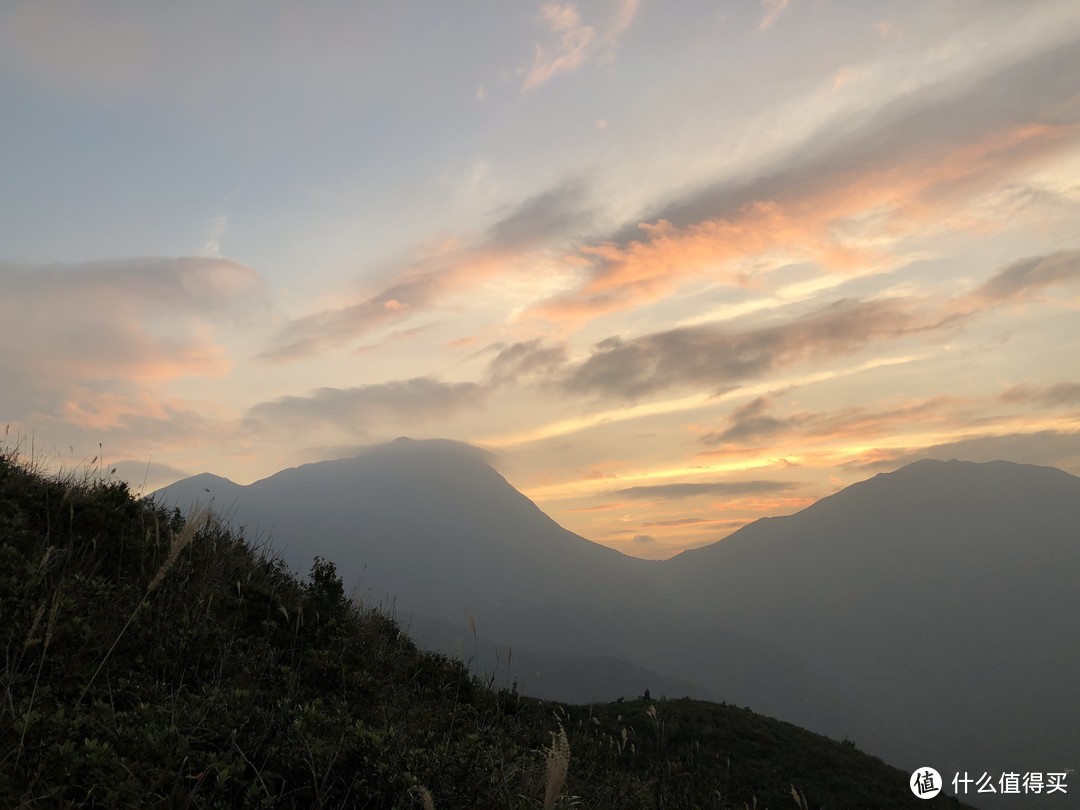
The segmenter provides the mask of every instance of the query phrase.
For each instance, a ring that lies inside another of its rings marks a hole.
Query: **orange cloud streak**
[[[963,204],[1016,172],[1074,145],[1080,128],[1075,125],[1034,124],[1007,128],[937,155],[922,154],[878,168],[821,180],[811,188],[786,199],[764,199],[745,205],[731,218],[706,220],[681,228],[663,220],[639,225],[643,237],[626,245],[607,243],[583,247],[575,260],[589,267],[589,278],[575,291],[540,303],[528,312],[573,327],[599,315],[655,301],[688,278],[705,276],[729,284],[756,285],[763,281],[748,267],[768,261],[771,253],[781,253],[784,261],[815,261],[831,274],[851,274],[885,260],[888,254],[872,243],[891,240],[914,227],[940,226],[942,221],[976,230],[979,222],[956,217]]]

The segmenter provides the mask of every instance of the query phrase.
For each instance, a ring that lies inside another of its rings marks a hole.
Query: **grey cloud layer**
[[[974,293],[935,306],[909,298],[843,299],[775,325],[739,330],[711,324],[667,330],[628,339],[613,336],[597,344],[585,359],[575,364],[564,362],[566,348],[535,340],[510,346],[494,359],[490,374],[506,381],[519,371],[533,376],[542,370],[558,388],[567,393],[633,400],[668,390],[691,387],[721,392],[798,363],[850,354],[879,341],[896,340],[957,326],[1000,305],[1035,290],[1080,281],[1080,250],[1018,260],[991,275]],[[749,402],[723,434],[710,434],[710,441],[741,440],[782,428],[783,424],[764,412],[765,400]]]
[[[105,321],[119,310],[165,313],[187,312],[215,312],[235,306],[237,302],[263,295],[265,285],[257,272],[239,263],[218,258],[190,257],[169,258],[147,257],[102,261],[79,264],[27,265],[0,262],[0,280],[8,303],[20,299],[24,307],[45,306],[42,316],[47,316],[47,308],[77,304],[76,311],[82,310],[88,319],[96,318]]]
[[[909,302],[899,299],[879,301],[841,301],[784,324],[737,332],[710,326],[688,327],[651,334],[627,341],[614,337],[598,344],[592,355],[569,373],[562,385],[569,392],[631,399],[674,388],[701,387],[723,390],[795,362],[853,352],[876,338],[899,337],[938,326],[914,311]]]
[[[759,397],[736,409],[732,415],[729,427],[720,433],[713,432],[701,437],[704,444],[716,444],[734,441],[743,441],[776,433],[788,427],[789,422],[767,414],[766,409],[771,402],[768,397]]]
[[[1028,257],[1014,262],[995,274],[977,289],[974,296],[987,302],[1002,302],[1019,297],[1033,291],[1080,280],[1080,250],[1076,251],[1065,251],[1043,256]]]
[[[773,397],[760,397],[735,409],[730,417],[727,429],[707,433],[700,438],[701,443],[710,446],[725,446],[733,448],[730,452],[739,452],[748,445],[761,441],[775,441],[782,435],[795,431],[804,439],[818,439],[835,435],[874,435],[887,432],[897,425],[905,425],[917,421],[923,424],[971,424],[974,418],[969,412],[958,416],[954,407],[969,404],[964,401],[948,397],[935,397],[893,407],[871,408],[857,406],[824,411],[803,411],[778,417],[766,412],[773,403]],[[729,451],[722,448],[706,454],[724,453]]]
[[[798,487],[798,483],[760,480],[753,481],[729,482],[684,483],[641,486],[615,490],[604,494],[609,497],[618,497],[641,500],[665,500],[682,499],[701,496],[729,496],[786,492]]]
[[[489,364],[489,377],[494,384],[499,384],[534,379],[548,380],[557,375],[567,362],[567,348],[561,345],[545,345],[539,338],[528,341],[519,342],[503,348]]]
[[[51,373],[79,379],[130,378],[162,368],[205,370],[221,362],[216,348],[208,343],[202,327],[209,324],[244,323],[252,311],[266,308],[264,282],[254,270],[228,260],[195,257],[167,258],[152,257],[66,265],[32,265],[0,264],[0,335],[0,364],[24,368],[38,380]]]
[[[1007,402],[1027,403],[1032,402],[1051,407],[1080,405],[1080,382],[1062,382],[1042,387],[1025,385],[1014,386],[1003,393],[1001,398]]]
[[[347,388],[323,387],[306,396],[289,396],[257,404],[248,410],[249,421],[266,421],[277,424],[294,425],[331,425],[354,431],[362,430],[374,421],[421,420],[439,417],[464,409],[478,407],[487,395],[485,387],[470,382],[448,383],[427,376],[413,379]]]

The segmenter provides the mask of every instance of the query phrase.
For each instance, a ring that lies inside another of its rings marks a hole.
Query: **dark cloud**
[[[1034,402],[1048,406],[1063,406],[1080,405],[1080,383],[1070,382],[1064,382],[1042,387],[1034,387],[1023,384],[1011,387],[1000,395],[1003,401],[1019,403]]]
[[[779,432],[790,427],[790,422],[771,416],[765,412],[770,403],[770,399],[766,397],[759,397],[737,408],[732,415],[730,427],[721,432],[711,432],[702,437],[701,442],[710,445],[733,441],[743,441],[753,438],[759,438]]]
[[[1080,404],[1080,383],[1060,383],[1047,387],[1040,392],[1039,398],[1041,402],[1052,405],[1071,405]]]
[[[796,362],[850,353],[877,339],[895,338],[940,326],[915,313],[909,302],[899,298],[877,301],[841,301],[784,324],[743,331],[729,331],[713,326],[686,327],[652,334],[627,341],[614,337],[597,344],[591,356],[568,374],[561,383],[567,392],[633,399],[671,388],[694,387],[728,390],[742,382]]]
[[[1020,297],[1031,291],[1080,280],[1080,251],[1067,251],[1044,256],[1028,257],[1012,263],[994,275],[977,289],[975,296],[979,299],[996,303]]]
[[[656,539],[652,535],[644,534],[637,534],[632,538],[632,542],[639,545],[648,545],[656,543]]]
[[[248,410],[248,420],[297,425],[329,424],[361,431],[373,421],[413,421],[442,417],[454,412],[479,406],[487,396],[487,390],[476,383],[447,383],[428,376],[406,380],[346,388],[321,388],[306,396],[289,396],[257,404]]]
[[[493,383],[517,382],[532,379],[550,380],[567,363],[567,348],[562,345],[545,345],[541,339],[534,339],[529,341],[516,343],[502,349],[489,364],[489,376]]]
[[[605,493],[606,497],[619,497],[643,500],[671,500],[710,495],[732,496],[784,492],[789,491],[799,486],[797,483],[760,480],[753,481],[686,483],[640,486],[617,490]]]
[[[520,255],[563,242],[587,228],[592,218],[585,201],[585,185],[579,178],[572,178],[525,200],[490,226],[479,240],[470,246],[395,269],[396,280],[388,284],[377,294],[357,303],[300,317],[284,325],[259,357],[268,360],[293,360],[320,350],[332,349],[390,323],[400,321],[415,312],[436,304],[442,295],[481,282],[498,273],[505,272]]]
[[[571,178],[550,189],[525,200],[488,228],[481,246],[487,250],[512,251],[530,250],[543,246],[553,240],[564,240],[570,236],[582,234],[592,222],[593,215],[585,204],[587,190],[582,178]]]

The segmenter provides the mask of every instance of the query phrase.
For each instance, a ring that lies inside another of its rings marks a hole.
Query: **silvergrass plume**
[[[210,508],[206,507],[199,511],[195,516],[188,520],[180,534],[172,538],[169,554],[149,584],[147,590],[147,595],[151,594],[158,586],[176,562],[183,551],[191,542],[196,534],[206,523],[210,514]]]
[[[434,801],[431,793],[425,786],[417,786],[415,789],[419,796],[424,810],[434,810]]]
[[[552,733],[552,744],[546,755],[546,776],[544,810],[552,810],[566,782],[570,752],[568,739],[564,728],[560,724],[558,733]]]

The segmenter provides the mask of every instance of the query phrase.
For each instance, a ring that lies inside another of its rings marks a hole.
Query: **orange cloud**
[[[589,220],[583,208],[582,187],[576,180],[570,180],[525,200],[494,223],[474,243],[462,245],[455,241],[444,242],[434,250],[427,250],[409,262],[404,272],[376,293],[344,306],[323,309],[290,321],[280,328],[260,357],[274,361],[298,359],[319,351],[334,349],[374,330],[409,318],[415,313],[436,305],[449,296],[474,287],[529,262],[536,253],[547,249],[549,242],[564,240]]]
[[[608,242],[583,247],[576,259],[588,267],[587,279],[576,290],[538,304],[529,312],[573,327],[602,314],[652,302],[668,294],[688,278],[704,278],[734,285],[757,286],[764,282],[757,267],[769,262],[813,261],[832,274],[850,274],[886,261],[890,256],[882,246],[914,228],[965,226],[977,230],[980,223],[957,215],[966,202],[1010,176],[1075,145],[1080,129],[1077,125],[1032,124],[1008,127],[934,154],[917,153],[902,159],[886,160],[819,181],[776,198],[747,202],[728,217],[708,219],[679,227],[664,219],[639,224],[639,237],[623,244]]]

